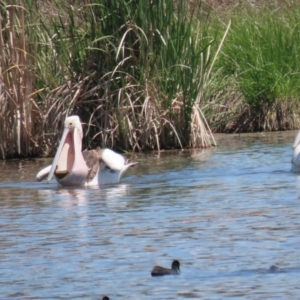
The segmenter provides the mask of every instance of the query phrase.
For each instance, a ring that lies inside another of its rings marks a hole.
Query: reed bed
[[[216,113],[212,118],[218,123],[218,131],[229,132],[244,132],[286,130],[293,129],[299,126],[299,102],[300,68],[299,64],[300,54],[299,50],[300,46],[299,25],[300,8],[299,1],[282,1],[278,2],[265,2],[253,5],[239,7],[231,13],[232,26],[218,62],[224,76],[231,82],[231,87],[227,86],[228,95],[223,100],[219,98],[222,107],[218,110],[221,114],[219,118]],[[232,90],[235,90],[235,95],[239,95],[240,100],[236,101],[235,97],[231,97]],[[234,114],[234,122],[229,122]]]
[[[32,1],[28,0],[10,1],[1,0],[1,9],[5,17],[1,19],[1,51],[2,55],[1,68],[3,76],[1,84],[1,158],[13,156],[52,155],[61,133],[63,121],[68,114],[79,114],[84,124],[84,147],[104,146],[124,150],[140,151],[144,150],[195,147],[208,147],[215,143],[212,134],[201,110],[201,103],[205,98],[205,89],[209,87],[210,71],[216,59],[213,50],[219,48],[215,33],[209,32],[209,18],[202,13],[200,0],[192,7],[185,1],[118,1],[114,0],[100,1]]]
[[[25,6],[25,1],[19,1],[11,1],[7,3],[1,1],[0,44],[0,136],[0,157],[3,159],[16,154],[19,156],[26,156],[34,154],[38,148],[36,136],[41,133],[35,127],[37,124],[39,117],[38,109],[36,103],[32,100],[36,91],[35,86],[35,74],[31,67],[32,63],[32,58],[29,53],[29,45],[26,34],[26,19],[28,15]]]
[[[172,1],[168,0],[155,2],[141,1],[87,1],[71,7],[66,3],[51,2],[48,8],[48,16],[44,17],[44,27],[53,29],[49,34],[53,49],[69,80],[48,93],[43,103],[47,103],[47,113],[44,119],[52,124],[64,119],[67,114],[78,113],[86,125],[84,143],[85,147],[104,146],[118,149],[140,151],[145,150],[196,147],[209,147],[216,144],[201,109],[201,102],[206,100],[206,91],[210,86],[211,70],[217,58],[215,50],[220,48],[216,38],[217,30],[209,32],[209,17],[202,15],[201,1],[196,1],[192,9],[185,1]],[[59,138],[52,128],[43,128],[48,137],[49,145]],[[59,11],[67,12],[60,15]]]
[[[293,129],[299,125],[299,102],[298,98],[299,82],[299,24],[300,4],[296,1],[268,2],[264,5],[257,1],[248,6],[249,1],[200,1],[169,0],[153,1],[103,0],[47,0],[0,0],[1,17],[0,30],[0,158],[53,155],[60,137],[64,120],[68,115],[79,114],[84,126],[84,148],[91,148],[96,146],[109,147],[123,151],[136,151],[209,147],[216,144],[212,132],[234,132]]]

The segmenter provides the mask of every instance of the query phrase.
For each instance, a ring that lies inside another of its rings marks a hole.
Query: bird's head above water
[[[180,262],[178,260],[174,260],[172,263],[172,267],[171,268],[179,273],[180,273]]]

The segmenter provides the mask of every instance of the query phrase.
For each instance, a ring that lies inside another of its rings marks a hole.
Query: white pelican
[[[300,129],[295,139],[293,146],[294,152],[293,150],[292,163],[291,161],[292,165],[291,170],[294,172],[300,172]]]
[[[39,182],[48,176],[47,180],[49,183],[53,175],[54,175],[58,183],[64,186],[89,186],[94,185],[118,183],[126,170],[136,164],[135,162],[130,163],[121,155],[107,148],[103,149],[97,146],[96,150],[81,151],[82,147],[82,140],[83,134],[81,122],[78,116],[68,116],[64,123],[64,131],[57,151],[53,161],[52,165],[43,169],[37,174],[36,178]]]

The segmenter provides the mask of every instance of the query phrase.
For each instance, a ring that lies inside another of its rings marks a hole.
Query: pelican
[[[295,139],[293,146],[294,151],[293,152],[292,161],[292,165],[291,170],[294,172],[300,172],[300,129]]]
[[[87,186],[118,183],[126,170],[130,167],[136,166],[136,162],[129,163],[123,156],[107,148],[103,149],[98,147],[94,150],[89,150],[81,151],[82,147],[83,129],[79,117],[74,115],[67,117],[64,123],[64,131],[57,151],[52,164],[38,172],[36,178],[39,182],[47,177],[47,182],[49,182],[54,175],[58,183],[63,186]]]

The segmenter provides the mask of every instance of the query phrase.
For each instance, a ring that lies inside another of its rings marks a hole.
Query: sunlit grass
[[[299,63],[300,55],[300,29],[298,20],[300,11],[298,6],[287,9],[283,7],[268,7],[256,8],[250,7],[242,14],[236,12],[232,19],[232,27],[223,49],[223,55],[220,60],[225,76],[234,78],[236,90],[243,96],[244,110],[240,117],[236,119],[235,130],[249,131],[264,130],[281,130],[294,128],[297,119],[293,113],[298,107],[300,79],[300,67]]]
[[[51,136],[57,140],[57,130],[66,114],[78,113],[87,125],[86,129],[85,146],[101,145],[126,150],[139,150],[193,147],[208,147],[215,143],[204,116],[201,112],[201,106],[210,77],[207,72],[214,62],[213,49],[217,49],[218,43],[216,37],[217,29],[211,30],[208,16],[201,15],[201,0],[194,11],[190,11],[186,1],[177,1],[176,7],[171,0],[159,1],[150,5],[147,1],[95,1],[84,6],[71,6],[62,1],[53,2],[46,12],[41,17],[41,33],[47,32],[46,52],[40,56],[54,68],[58,65],[56,87],[44,95],[40,95],[43,99],[43,104],[47,103],[44,118],[45,122],[55,124],[52,128],[45,128],[49,142],[52,142]],[[52,67],[43,69],[42,78],[55,78]]]
[[[256,7],[239,4],[228,11],[214,11],[199,0],[189,2],[181,0],[143,1],[98,0],[66,1],[60,0],[44,1],[22,0],[15,1],[1,0],[0,5],[2,19],[0,39],[0,67],[3,75],[0,82],[0,122],[1,130],[0,135],[1,157],[52,154],[60,136],[63,122],[67,115],[78,114],[84,123],[84,147],[102,146],[123,150],[143,150],[194,147],[209,147],[215,143],[210,127],[215,131],[247,131],[292,129],[299,125],[299,56],[300,40],[299,25],[300,7],[297,1],[292,1],[293,6],[288,8],[285,2]]]

